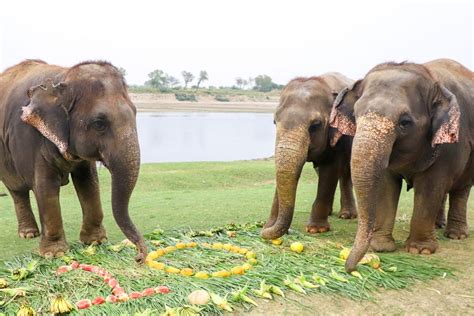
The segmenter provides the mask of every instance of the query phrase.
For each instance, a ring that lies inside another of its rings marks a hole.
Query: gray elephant
[[[359,224],[354,246],[346,263],[346,270],[352,271],[370,246],[378,251],[392,251],[396,248],[392,234],[402,181],[406,180],[409,187],[415,188],[414,207],[409,236],[406,242],[406,249],[412,253],[432,254],[437,248],[435,225],[439,208],[443,206],[445,197],[449,193],[449,210],[445,236],[460,240],[468,235],[466,216],[467,203],[474,175],[473,145],[474,141],[474,73],[458,63],[445,58],[423,64],[405,63],[387,63],[376,66],[363,79],[356,82],[352,87],[341,92],[336,101],[332,114],[331,126],[337,128],[342,134],[354,136],[351,163],[352,176],[359,210]]]
[[[116,222],[126,236],[137,246],[138,252],[137,260],[143,260],[147,251],[142,237],[129,217],[128,203],[138,177],[140,162],[140,153],[136,129],[136,110],[127,93],[127,88],[122,75],[114,66],[106,62],[86,62],[67,68],[50,65],[38,60],[27,60],[6,70],[0,76],[0,179],[8,189],[13,199],[18,221],[18,231],[21,238],[33,238],[40,234],[30,203],[29,190],[33,191],[38,205],[41,224],[40,254],[47,257],[63,255],[68,248],[62,224],[59,196],[60,186],[68,183],[70,173],[82,208],[83,218],[80,238],[84,243],[103,242],[107,237],[102,225],[103,213],[100,200],[96,161],[100,161],[110,170],[112,177],[112,208]]]
[[[329,127],[329,118],[333,102],[339,91],[351,84],[353,81],[338,73],[329,73],[317,77],[303,78],[297,78],[288,83],[281,93],[280,102],[275,114],[275,121],[277,132],[275,149],[276,189],[270,216],[262,232],[262,237],[266,239],[275,239],[286,233],[291,225],[295,203],[295,199],[298,181],[305,162],[312,162],[319,175],[317,195],[313,204],[307,230],[310,233],[327,232],[330,228],[328,216],[332,211],[335,190],[339,179],[341,194],[341,210],[339,216],[347,219],[355,218],[357,214],[353,193],[349,166],[351,145],[352,141],[351,137],[343,137],[335,147],[331,147],[329,141],[332,136],[337,130]]]

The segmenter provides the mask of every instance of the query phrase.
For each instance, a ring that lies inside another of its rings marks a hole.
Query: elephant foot
[[[39,251],[40,255],[46,258],[60,257],[64,256],[64,255],[69,248],[69,247],[64,237],[63,235],[59,240],[50,240],[44,236],[40,242],[40,246]]]
[[[31,239],[39,236],[40,234],[39,230],[35,221],[33,224],[20,224],[18,230],[18,234],[20,238],[25,239]]]
[[[413,254],[422,254],[429,255],[435,253],[435,252],[438,247],[438,242],[435,240],[423,240],[421,241],[408,238],[405,244],[407,251]]]
[[[379,252],[392,252],[396,250],[396,247],[395,242],[392,236],[388,236],[374,236],[371,241],[370,244],[370,248],[372,251]]]
[[[357,211],[354,209],[345,209],[345,208],[340,210],[339,215],[338,217],[342,219],[352,219],[357,218]]]
[[[306,231],[311,234],[322,233],[324,233],[330,231],[330,226],[328,221],[326,219],[325,221],[315,222],[310,222],[306,227]]]
[[[449,225],[449,222],[443,235],[451,239],[459,240],[467,238],[468,234],[468,228],[466,224],[460,225],[456,227],[457,226]]]
[[[83,226],[80,233],[80,241],[85,244],[89,245],[95,243],[95,244],[99,244],[103,243],[107,241],[107,238],[105,229],[102,225],[93,227],[91,226],[85,227],[83,224]]]

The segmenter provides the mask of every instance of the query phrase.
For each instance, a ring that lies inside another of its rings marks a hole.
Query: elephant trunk
[[[289,130],[277,128],[277,139],[275,151],[276,180],[278,203],[278,214],[274,223],[270,226],[263,229],[261,234],[264,239],[275,239],[280,237],[287,232],[291,224],[294,210],[296,193],[298,182],[302,169],[307,157],[309,142],[309,135],[307,129],[303,127],[300,127]]]
[[[370,113],[360,118],[357,124],[357,131],[353,141],[351,163],[352,179],[358,205],[358,228],[353,248],[346,262],[345,267],[348,272],[355,271],[358,263],[368,250],[374,229],[377,195],[377,191],[384,171],[388,165],[391,152],[395,138],[394,122],[374,113]]]
[[[113,214],[116,222],[126,237],[136,245],[138,253],[136,260],[143,263],[147,253],[147,249],[142,236],[133,223],[129,215],[129,201],[138,177],[140,165],[140,152],[136,130],[132,129],[120,139],[120,149],[112,154],[109,159],[105,155],[104,161],[111,173],[112,179],[112,204]]]

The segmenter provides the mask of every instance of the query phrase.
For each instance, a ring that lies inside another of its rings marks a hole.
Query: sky
[[[464,0],[332,1],[202,0],[142,1],[89,1],[27,1],[1,1],[0,8],[0,71],[25,59],[38,58],[53,64],[69,66],[84,60],[106,60],[126,69],[128,84],[143,84],[152,70],[159,69],[182,80],[181,71],[186,70],[198,74],[200,70],[207,70],[210,80],[203,85],[226,86],[234,85],[236,77],[248,78],[263,74],[271,76],[276,83],[284,84],[296,76],[310,76],[332,71],[338,71],[354,79],[360,78],[376,64],[388,61],[404,61],[424,62],[438,58],[452,58],[474,70],[474,1]]]

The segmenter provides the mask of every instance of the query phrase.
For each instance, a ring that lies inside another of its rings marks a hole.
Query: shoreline
[[[137,112],[207,112],[252,113],[273,113],[278,105],[277,100],[261,101],[241,101],[219,102],[209,99],[203,98],[195,102],[173,100],[175,97],[163,97],[162,95],[144,94],[140,94],[130,93],[131,100],[137,108]]]

